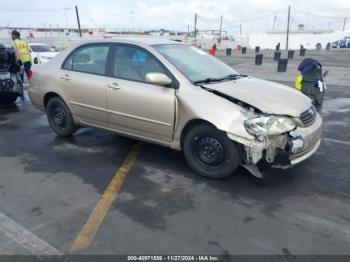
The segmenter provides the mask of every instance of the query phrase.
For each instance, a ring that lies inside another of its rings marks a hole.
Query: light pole
[[[290,25],[290,12],[291,8],[289,5],[288,12],[287,32],[286,45],[286,49],[288,52],[289,46],[289,41]]]

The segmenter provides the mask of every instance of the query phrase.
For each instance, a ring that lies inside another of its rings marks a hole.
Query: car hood
[[[254,107],[267,114],[287,115],[290,116],[297,117],[311,105],[311,100],[299,91],[287,86],[273,82],[250,77],[243,77],[233,81],[222,82],[214,84],[201,85],[204,87],[218,92],[241,101]]]
[[[40,52],[38,53],[40,57],[47,57],[51,58],[55,57],[58,53],[59,52]]]

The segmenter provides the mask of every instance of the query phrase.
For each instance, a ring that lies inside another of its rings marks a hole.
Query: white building
[[[331,43],[335,41],[343,39],[350,36],[350,31],[294,31],[290,32],[289,39],[289,49],[299,49],[301,44],[308,49],[316,49],[316,46],[319,42],[322,46],[322,49],[326,47],[327,43]],[[260,33],[250,34],[248,42],[249,47],[254,48],[255,46],[259,46],[263,49],[275,49],[276,45],[280,43],[283,50],[286,46],[286,32],[268,32],[266,33]]]

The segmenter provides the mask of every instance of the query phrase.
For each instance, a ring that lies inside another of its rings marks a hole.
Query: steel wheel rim
[[[217,139],[213,137],[205,136],[195,139],[195,153],[200,161],[204,164],[210,167],[216,167],[220,165],[224,162],[225,156],[225,150],[223,144]]]
[[[53,121],[56,126],[62,129],[63,129],[66,127],[67,123],[66,113],[61,105],[57,105],[53,107],[51,111],[51,116]]]

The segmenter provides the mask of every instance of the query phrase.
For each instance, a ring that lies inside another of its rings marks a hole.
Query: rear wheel
[[[241,162],[241,151],[239,146],[228,138],[225,133],[208,124],[201,124],[191,129],[187,134],[184,140],[184,153],[188,163],[194,171],[205,177],[213,179],[222,179],[228,177],[234,172]]]
[[[57,135],[62,136],[70,136],[76,132],[77,128],[76,124],[74,122],[73,118],[69,109],[62,99],[58,97],[55,97],[50,99],[48,103],[46,108],[48,121],[50,125],[50,126]]]

